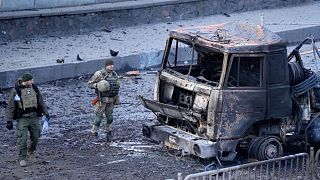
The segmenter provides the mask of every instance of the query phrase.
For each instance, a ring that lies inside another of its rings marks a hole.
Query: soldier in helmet
[[[94,112],[96,116],[92,126],[91,132],[94,136],[98,136],[98,130],[100,126],[104,113],[106,120],[106,126],[105,124],[106,132],[106,141],[109,142],[111,141],[111,125],[113,121],[113,109],[115,104],[119,104],[119,98],[118,94],[120,86],[118,77],[117,73],[113,69],[113,61],[109,59],[105,61],[105,67],[101,70],[95,72],[93,76],[90,79],[88,83],[89,88],[95,89],[96,93],[99,98],[98,102],[94,105],[95,107]]]
[[[27,73],[23,75],[21,79],[18,80],[15,86],[11,91],[8,100],[8,104],[6,114],[7,125],[7,129],[11,130],[13,129],[13,125],[12,121],[15,120],[17,121],[16,133],[18,146],[20,165],[23,167],[27,165],[27,155],[29,155],[29,160],[35,161],[34,153],[37,147],[38,142],[40,135],[40,124],[39,117],[46,116],[47,121],[49,121],[50,117],[47,110],[47,107],[39,90],[37,86],[33,84],[33,79],[32,75]],[[28,130],[30,134],[31,143],[28,149],[27,147]]]

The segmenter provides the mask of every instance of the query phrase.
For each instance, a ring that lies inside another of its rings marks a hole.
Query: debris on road
[[[57,59],[56,62],[59,63],[64,63],[64,59],[62,57],[61,59]]]
[[[78,53],[77,55],[77,61],[83,61],[83,57],[82,59]]]
[[[115,51],[111,49],[110,50],[110,55],[114,57],[116,57],[118,55],[119,51]]]
[[[129,71],[124,74],[127,76],[139,76],[140,75],[140,71],[138,70],[131,70],[133,71]]]

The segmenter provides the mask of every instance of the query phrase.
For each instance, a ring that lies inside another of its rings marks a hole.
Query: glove
[[[50,115],[49,114],[45,116],[47,121],[48,123],[50,119]]]
[[[7,121],[7,125],[6,126],[8,130],[12,130],[13,129],[13,125],[12,121]]]
[[[94,83],[93,85],[94,89],[98,90],[96,89],[99,89],[97,87],[97,83]]]

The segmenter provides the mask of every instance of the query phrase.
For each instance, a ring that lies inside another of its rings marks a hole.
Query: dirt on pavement
[[[178,158],[168,154],[165,148],[160,144],[154,143],[143,137],[142,132],[142,123],[148,121],[155,119],[154,115],[142,106],[136,96],[141,95],[151,98],[153,97],[154,80],[155,76],[154,72],[143,72],[139,78],[125,78],[121,79],[121,89],[120,93],[122,105],[117,106],[114,110],[113,135],[113,141],[109,144],[95,143],[95,139],[90,133],[90,129],[91,123],[94,117],[92,105],[90,103],[95,96],[94,91],[87,87],[87,82],[89,77],[78,77],[78,78],[52,82],[47,84],[40,84],[39,87],[46,100],[51,117],[49,133],[41,137],[36,154],[36,162],[29,162],[27,167],[19,167],[15,130],[10,131],[6,129],[5,114],[5,107],[1,106],[0,112],[1,116],[0,157],[0,179],[112,179],[164,179],[177,178],[178,171],[186,175],[192,173],[199,172],[204,170],[205,163],[198,159],[193,157],[188,157]],[[6,100],[10,90],[4,90],[2,95]],[[102,126],[100,129],[100,137],[105,137]]]

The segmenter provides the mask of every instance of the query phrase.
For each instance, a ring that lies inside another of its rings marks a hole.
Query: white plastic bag
[[[49,130],[49,125],[46,117],[44,115],[42,118],[43,124],[42,128],[41,135],[47,134]]]
[[[21,99],[17,93],[14,98],[14,101],[21,101]]]

